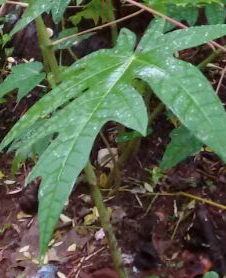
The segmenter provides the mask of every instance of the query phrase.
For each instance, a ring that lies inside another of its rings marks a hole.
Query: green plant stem
[[[112,23],[110,28],[111,28],[112,43],[114,47],[116,44],[116,43],[118,35],[117,26],[115,22],[114,6],[112,0],[107,0],[106,2],[107,8],[109,12],[109,16],[110,20]]]
[[[162,103],[159,103],[152,113],[150,115],[148,120],[148,124],[151,125],[156,117],[163,112],[165,108],[165,104],[161,102]]]
[[[113,261],[114,266],[120,278],[128,278],[127,274],[124,268],[123,263],[122,257],[118,247],[117,241],[112,227],[107,209],[103,201],[103,199],[99,188],[97,184],[97,181],[95,173],[92,166],[90,162],[89,161],[84,170],[87,180],[90,186],[90,187],[92,198],[98,210],[98,211],[100,218],[101,226],[103,227],[108,243],[111,253]]]
[[[208,63],[210,63],[218,58],[223,52],[221,49],[219,49],[213,52],[206,58],[197,66],[200,70],[204,70]],[[226,45],[222,46],[225,47],[226,47]]]
[[[55,54],[53,49],[51,45],[51,41],[47,32],[46,27],[41,16],[40,16],[36,18],[35,21],[37,32],[39,43],[42,53],[44,62],[44,65],[46,72],[52,72],[52,75],[53,73],[55,83],[58,83],[60,80],[60,72]]]

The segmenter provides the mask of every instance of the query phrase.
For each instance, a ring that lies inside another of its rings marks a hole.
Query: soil
[[[212,270],[223,276],[226,272],[226,251],[223,244],[226,240],[226,168],[219,158],[207,148],[195,156],[184,161],[176,167],[160,176],[157,182],[153,182],[152,174],[162,157],[166,146],[169,141],[169,134],[174,126],[164,113],[155,120],[153,127],[154,133],[143,139],[136,156],[129,158],[122,170],[122,183],[115,193],[109,197],[110,188],[102,188],[105,203],[109,209],[116,236],[123,255],[124,261],[130,276],[134,278],[155,276],[171,278],[175,277],[188,278],[202,277],[205,272]],[[23,187],[24,181],[34,162],[27,161],[13,177],[11,173],[13,154],[0,154],[0,191],[0,277],[6,278],[25,277],[34,277],[39,267],[37,263],[38,255],[38,242],[39,238],[37,219],[37,192],[39,181],[33,182],[25,191]],[[77,185],[65,207],[49,247],[48,257],[44,259],[58,268],[58,277],[97,278],[118,278],[117,274],[114,270],[106,239],[101,229],[98,217],[94,218],[95,210],[89,192],[87,184],[82,181]],[[5,106],[0,111],[1,140],[11,127],[20,117],[38,98],[38,91],[34,90],[30,97],[25,99],[17,105],[13,94],[9,97]],[[198,49],[187,50],[180,53],[181,59],[197,64],[211,51],[205,46]],[[216,89],[221,75],[219,70],[208,68],[205,73]],[[98,150],[105,146],[103,140],[98,136],[92,154],[92,161],[96,165]],[[225,92],[226,81],[224,78],[219,91],[220,100],[225,104]],[[114,123],[110,123],[103,128],[106,137],[110,138]],[[223,54],[214,64],[224,69],[225,63],[225,58]],[[97,171],[98,175],[107,173],[106,168],[98,167]],[[202,202],[199,197],[213,202]],[[100,48],[99,44],[93,48]],[[216,203],[224,205],[220,207]],[[91,40],[89,44],[94,45]]]

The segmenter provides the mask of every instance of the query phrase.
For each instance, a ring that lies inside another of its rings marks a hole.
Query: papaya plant
[[[21,19],[11,32],[11,36],[21,29],[35,18],[40,41],[44,56],[44,62],[49,59],[52,74],[56,73],[57,77],[52,82],[52,89],[31,107],[12,128],[1,143],[0,147],[1,151],[10,145],[9,150],[15,150],[17,154],[29,153],[30,148],[46,138],[50,138],[26,181],[26,185],[38,177],[42,177],[39,194],[40,253],[44,256],[61,212],[73,188],[79,174],[87,166],[94,141],[102,126],[109,121],[115,121],[145,136],[148,128],[148,114],[142,95],[133,87],[134,78],[145,81],[152,89],[154,93],[178,118],[183,126],[179,131],[185,139],[188,133],[199,141],[208,146],[226,162],[226,114],[220,101],[207,80],[197,67],[176,58],[175,53],[181,50],[194,47],[220,37],[226,35],[226,24],[195,27],[164,33],[166,23],[162,20],[153,20],[138,44],[135,34],[129,30],[124,28],[120,30],[116,45],[111,49],[102,49],[86,56],[66,68],[57,69],[53,54],[50,58],[49,53],[53,53],[53,45],[49,38],[44,38],[45,30],[39,27],[42,23],[40,14],[51,11],[54,21],[58,22],[66,8],[69,1],[36,0],[31,2]],[[11,75],[0,86],[0,96],[5,95],[9,90],[17,88],[27,94],[23,84],[9,84],[9,80],[17,80],[15,75],[23,75],[14,68]],[[40,83],[45,76],[41,72],[42,67],[39,63],[36,80],[31,73],[32,84]],[[25,64],[21,70],[25,73],[31,68],[31,64]],[[188,154],[183,152],[174,165]],[[200,145],[195,142],[192,151],[197,149]],[[168,167],[167,161],[163,161],[163,169]],[[7,1],[1,0],[1,4]],[[40,29],[43,32],[40,37]]]
[[[159,1],[160,0],[155,1],[151,0],[144,0],[143,2],[147,5],[157,10],[162,12],[170,17],[175,19],[179,21],[186,21],[189,26],[193,26],[196,22],[198,18],[199,14],[199,7],[203,7],[205,14],[207,20],[209,24],[220,24],[224,23],[226,15],[226,11],[224,5],[226,2],[225,0],[219,0],[191,1],[187,0],[183,1],[178,0],[178,1],[165,0]],[[169,22],[165,28],[171,28],[175,27],[171,24]]]

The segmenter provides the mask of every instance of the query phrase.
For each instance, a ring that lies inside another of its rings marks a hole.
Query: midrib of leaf
[[[44,114],[40,115],[38,114],[40,113],[36,113],[35,117],[30,121],[29,120],[29,124],[25,129],[29,128],[38,118],[42,118],[46,116],[49,112],[50,113],[71,98],[73,98],[74,93],[70,93],[70,89],[71,90],[76,86],[78,86],[87,81],[92,80],[94,77],[104,73],[110,70],[113,71],[113,69],[118,67],[123,64],[125,63],[121,61],[120,62],[120,63],[115,64],[99,71],[94,73],[95,74],[89,75],[86,79],[86,76],[84,79],[80,80],[75,84],[74,83],[70,86],[63,90],[64,100],[64,101],[59,103],[58,99],[56,100],[56,104],[53,108],[53,102],[52,104],[45,112]],[[0,145],[0,150],[1,150],[8,145],[11,141],[15,139],[15,137],[21,135],[24,131],[24,129],[17,133],[17,129],[15,132],[15,128],[16,130],[18,126],[20,126],[21,121],[19,121],[3,140]],[[57,93],[57,96],[59,92],[58,89],[54,95],[54,97]],[[69,93],[68,97],[64,95],[68,93],[69,91]],[[41,103],[42,105],[42,98],[38,104]],[[73,82],[73,78],[68,80]],[[47,97],[51,97],[51,96],[47,94]],[[14,133],[11,137],[11,132]],[[43,101],[45,101],[45,97],[44,96]],[[120,56],[123,57],[128,58],[125,56]],[[63,84],[61,85],[65,85],[67,83]],[[33,108],[32,106],[31,109]]]
[[[201,106],[197,103],[195,98],[190,94],[189,93],[184,85],[180,82],[179,82],[180,80],[170,73],[165,70],[164,68],[160,68],[160,67],[154,64],[149,63],[143,60],[140,60],[138,57],[137,60],[138,61],[142,64],[148,65],[149,67],[152,66],[156,68],[166,74],[172,79],[177,82],[174,82],[180,85],[181,89],[182,87],[187,96],[190,100],[190,102],[194,104],[194,105],[201,113],[207,121],[208,122],[210,127],[211,127],[212,131],[216,130],[214,129],[210,119],[206,113],[206,109],[201,109]],[[224,147],[224,143],[223,145],[221,141],[221,147]],[[184,123],[186,126],[186,121]],[[163,102],[165,101],[163,100],[162,100]],[[169,105],[167,104],[166,104],[167,106]],[[190,131],[193,132],[193,130]],[[158,97],[158,94],[157,95]]]
[[[71,152],[75,144],[75,143],[82,132],[83,132],[87,125],[87,123],[89,123],[96,112],[100,106],[104,101],[104,100],[112,90],[115,86],[120,80],[122,78],[123,74],[122,73],[119,77],[106,92],[103,96],[97,97],[101,99],[99,103],[96,106],[96,107],[90,115],[90,116],[87,120],[83,127],[81,127],[80,132],[77,133],[77,136],[75,136],[75,141],[74,139],[73,147],[72,147],[70,152],[68,152],[68,155],[66,159],[64,160],[67,161],[68,157]],[[128,64],[123,73],[129,68],[133,60],[132,58],[129,64],[128,62]],[[60,177],[62,172],[63,166],[58,176],[59,177]],[[65,161],[64,165],[67,163]],[[90,102],[90,98],[88,101]]]
[[[77,132],[77,137],[76,134],[74,140],[72,140],[71,147],[68,152],[66,157],[65,158],[61,168],[58,175],[57,176],[57,182],[58,184],[61,180],[62,173],[64,169],[67,164],[68,159],[70,155],[73,151],[76,142],[81,135],[82,133],[85,129],[87,125],[92,119],[94,115],[97,111],[99,107],[103,104],[104,100],[121,79],[122,78],[124,73],[128,70],[132,63],[134,59],[134,56],[132,56],[127,63],[127,65],[124,70],[122,74],[120,74],[119,78],[115,80],[115,81],[112,85],[106,92],[103,96],[100,97],[101,100],[100,101],[96,106],[92,113],[90,115],[85,124],[81,127],[80,132]],[[43,234],[45,233],[46,229],[48,226],[49,219],[51,218],[51,213],[52,209],[54,206],[55,195],[57,191],[57,186],[55,186],[55,190],[52,191],[52,194],[50,193],[52,196],[51,200],[52,200],[50,205],[48,211],[43,231],[44,231]]]
[[[39,133],[33,137],[28,137],[30,138],[26,141],[22,141],[20,146],[19,147],[21,150],[22,151],[33,144],[33,143],[44,136],[42,132]],[[119,65],[123,65],[126,63],[124,62],[120,62],[113,66],[106,68],[103,70],[86,78],[86,81],[90,80],[96,75],[102,75],[104,71],[105,72],[109,70],[111,71],[109,72],[113,72],[112,68],[118,68]],[[64,95],[66,100],[70,99],[72,97],[72,93],[70,93],[70,96],[65,96],[69,89],[70,90],[74,88],[72,87],[78,86],[80,85],[82,81],[80,81],[75,84],[74,82],[72,86],[62,89]],[[45,129],[45,136],[47,132],[48,133],[50,134],[48,127],[48,123],[47,121],[45,125],[44,123],[43,129]],[[131,64],[133,59],[133,55],[127,63],[128,65],[126,69],[125,67],[125,71],[129,68],[129,64]],[[48,107],[46,112],[45,110],[45,113],[42,113],[42,117],[46,117],[45,116],[49,111]],[[35,118],[28,124],[31,125],[37,119]],[[105,94],[104,96],[99,96],[96,98],[105,98]],[[51,133],[56,132],[58,131],[56,130],[51,130]],[[86,100],[82,100],[84,101],[82,105],[85,105]],[[90,102],[90,98],[86,101],[89,102]],[[58,104],[57,105],[62,104],[57,101]],[[55,106],[54,104],[54,110],[56,107],[56,104]],[[137,117],[137,122],[139,122],[138,118]],[[54,124],[55,123],[52,123],[52,127]],[[69,80],[72,81],[72,80],[73,79]],[[48,120],[51,121],[51,120],[52,119]],[[21,131],[20,131],[21,133],[23,132]],[[112,89],[111,87],[110,90]],[[108,93],[107,91],[106,94]],[[52,105],[53,107],[53,102]],[[10,136],[13,137],[15,136]]]

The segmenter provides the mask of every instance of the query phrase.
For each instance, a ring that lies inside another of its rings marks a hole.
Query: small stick
[[[145,11],[142,9],[129,15],[114,21],[108,22],[108,23],[97,26],[83,31],[76,34],[71,35],[55,41],[53,41],[51,45],[53,46],[61,43],[67,40],[75,37],[78,36],[91,32],[99,30],[117,23],[124,21],[128,19],[136,16]]]
[[[217,95],[218,93],[220,88],[224,77],[226,72],[226,65],[222,71],[219,82],[218,83],[216,90]]]

